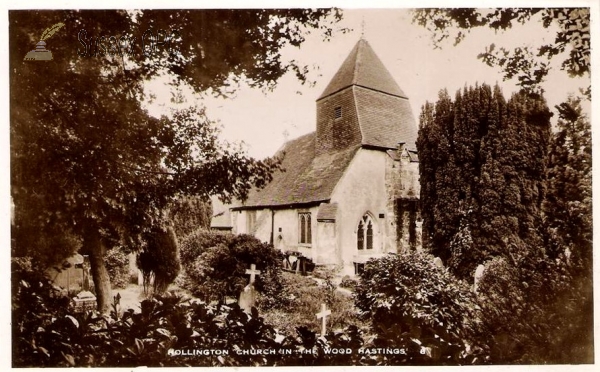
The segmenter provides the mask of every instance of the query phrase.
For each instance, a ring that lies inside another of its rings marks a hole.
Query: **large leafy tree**
[[[430,31],[435,46],[440,47],[446,39],[453,39],[455,45],[461,42],[474,30],[481,28],[488,28],[498,31],[503,31],[511,28],[515,25],[536,22],[543,28],[556,27],[555,39],[553,43],[532,46],[524,45],[514,47],[498,46],[492,43],[478,55],[481,60],[491,66],[498,66],[502,71],[505,79],[517,78],[519,86],[527,90],[539,91],[540,85],[550,71],[550,61],[557,56],[563,59],[560,67],[571,76],[589,76],[591,69],[591,47],[590,8],[512,8],[490,9],[458,8],[423,8],[413,11],[413,21]],[[586,92],[589,98],[592,90],[588,88]]]
[[[251,187],[264,185],[276,164],[275,160],[256,161],[237,148],[219,145],[215,128],[200,107],[158,119],[150,116],[143,108],[145,82],[162,75],[175,87],[185,84],[197,91],[228,95],[241,81],[257,88],[272,88],[280,77],[290,71],[305,80],[305,68],[282,58],[279,50],[286,45],[300,45],[309,29],[319,29],[327,38],[332,32],[331,24],[341,17],[336,10],[289,10],[220,10],[200,11],[190,10],[128,11],[114,10],[84,11],[11,11],[9,15],[11,127],[11,193],[15,206],[13,255],[29,254],[40,257],[56,255],[55,244],[44,244],[60,234],[81,240],[83,253],[89,253],[99,309],[106,312],[110,298],[110,283],[103,259],[106,249],[117,245],[138,250],[143,244],[142,234],[159,223],[169,202],[178,195],[189,194],[202,196],[218,195],[225,200],[235,197],[243,199]],[[42,37],[54,58],[49,61],[23,61],[24,57]],[[54,25],[52,37],[42,31]],[[65,251],[77,248],[72,243]]]
[[[420,156],[421,195],[426,243],[433,252],[447,261],[451,269],[461,278],[470,278],[477,265],[494,256],[511,255],[509,247],[515,245],[530,253],[539,249],[541,237],[537,229],[541,224],[541,206],[544,194],[545,169],[550,132],[550,113],[542,97],[525,93],[514,94],[507,102],[499,88],[482,85],[458,91],[454,100],[443,90],[436,105],[426,104],[422,112],[417,146]]]

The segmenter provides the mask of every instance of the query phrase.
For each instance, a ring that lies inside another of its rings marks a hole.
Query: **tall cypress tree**
[[[451,100],[446,92],[442,92],[434,110],[423,114],[417,144],[420,156],[421,194],[426,242],[431,251],[447,262],[454,273],[463,278],[471,277],[475,267],[493,256],[514,255],[514,246],[520,256],[540,251],[541,239],[537,228],[541,223],[541,205],[543,200],[547,151],[550,135],[550,113],[542,97],[522,93],[516,94],[506,103],[498,86],[493,89],[485,85],[466,88],[456,93],[455,100]],[[431,105],[427,103],[426,108],[431,111]]]

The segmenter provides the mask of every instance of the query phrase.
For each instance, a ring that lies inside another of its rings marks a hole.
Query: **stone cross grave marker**
[[[250,275],[250,280],[249,284],[251,285],[255,282],[255,278],[258,274],[259,276],[261,272],[260,270],[256,270],[256,268],[255,264],[251,264],[251,268],[246,270],[246,272],[245,273]]]
[[[322,323],[321,336],[325,336],[326,332],[326,317],[330,315],[331,315],[331,310],[326,309],[326,304],[323,303],[321,306],[321,312],[320,312],[316,314],[317,318],[318,319],[322,319]]]
[[[249,283],[243,290],[240,294],[238,303],[241,309],[247,313],[251,313],[251,309],[255,304],[257,296],[257,292],[254,287],[255,277],[261,273],[261,271],[256,269],[255,264],[251,264],[250,269],[247,269],[245,273],[250,275],[250,279]]]

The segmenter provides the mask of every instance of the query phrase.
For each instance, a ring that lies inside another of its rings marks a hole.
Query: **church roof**
[[[315,156],[315,143],[316,133],[313,132],[288,142],[278,154],[284,153],[282,164],[282,170],[274,173],[272,181],[262,190],[252,189],[247,200],[243,205],[235,208],[289,206],[303,204],[310,204],[329,200],[333,190],[360,146],[355,146],[336,152]]]
[[[360,39],[357,43],[321,95],[318,99],[319,100],[350,86],[355,85],[403,98],[408,98],[400,88],[366,40]]]
[[[408,100],[403,98],[378,93],[371,90],[365,89],[359,87],[354,90],[354,94],[359,123],[362,135],[362,145],[371,146],[382,148],[396,148],[399,142],[404,142],[409,149],[416,150],[416,142],[418,134],[418,129]]]

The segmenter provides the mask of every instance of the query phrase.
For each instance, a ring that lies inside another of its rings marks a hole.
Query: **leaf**
[[[64,358],[71,366],[75,366],[75,360],[73,356],[69,354],[63,354],[65,353],[61,351],[61,353]]]
[[[78,327],[79,329],[79,323],[74,317],[70,315],[66,315],[66,318],[70,319],[77,329]]]
[[[43,32],[41,37],[40,40],[43,41],[49,38],[55,34],[58,30],[64,26],[64,23],[60,22],[48,28]]]

